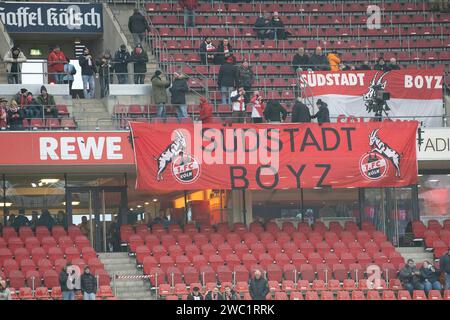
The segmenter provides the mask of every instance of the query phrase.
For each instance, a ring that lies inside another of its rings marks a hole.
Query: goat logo
[[[154,158],[157,162],[157,168],[158,166],[157,175],[157,181],[163,180],[163,174],[168,165],[178,156],[184,152],[186,148],[186,139],[184,135],[180,131],[176,130],[175,133],[175,137],[172,142],[157,158],[155,156]]]
[[[400,163],[401,157],[399,153],[384,142],[377,136],[379,129],[374,129],[369,136],[369,145],[372,150],[361,158],[360,163],[361,173],[367,178],[373,180],[381,179],[388,171],[388,164],[387,159],[394,167],[396,172],[395,174],[396,178],[401,176]]]
[[[385,72],[378,78],[379,73],[377,72],[374,77],[371,81],[368,90],[368,92],[363,95],[363,100],[365,104],[366,110],[369,113],[374,113],[377,115],[381,115],[383,111],[387,113],[390,109],[385,101],[381,102],[377,101],[377,92],[385,90],[387,85],[387,80],[384,80],[385,76],[390,72]]]

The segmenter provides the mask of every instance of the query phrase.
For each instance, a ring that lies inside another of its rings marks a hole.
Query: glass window
[[[87,187],[110,186],[121,186],[125,185],[125,178],[124,174],[110,174],[104,175],[68,174],[67,177],[67,187]]]
[[[419,208],[421,220],[426,220],[433,219],[442,220],[449,219],[450,213],[450,175],[419,175],[419,183],[418,187],[419,199]]]

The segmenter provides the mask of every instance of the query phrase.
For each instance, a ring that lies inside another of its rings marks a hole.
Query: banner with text
[[[327,103],[331,117],[337,117],[343,115],[361,117],[375,117],[378,108],[374,104],[377,92],[383,91],[390,92],[390,98],[380,110],[383,118],[389,117],[421,121],[426,126],[442,126],[442,117],[444,113],[443,104],[443,77],[444,71],[441,67],[429,70],[415,70],[411,69],[387,71],[354,71],[332,72],[304,72],[300,73],[301,82],[307,96],[313,96],[316,100],[320,99]]]
[[[278,125],[262,124],[258,125],[234,124],[230,127],[217,124],[161,124],[131,123],[137,170],[137,189],[152,190],[247,189],[288,189],[330,186],[334,188],[371,187],[398,187],[416,184],[417,178],[416,138],[418,121],[397,121],[343,124],[282,124]]]
[[[8,32],[15,33],[103,33],[103,28],[102,4],[60,3],[40,3],[18,2],[2,2],[0,5],[0,19]]]

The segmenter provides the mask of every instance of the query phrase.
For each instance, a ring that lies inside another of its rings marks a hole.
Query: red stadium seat
[[[364,295],[363,291],[355,290],[353,292],[352,290],[351,296],[352,300],[366,300]]]
[[[26,287],[21,287],[19,290],[19,296],[18,294],[19,299],[24,300],[35,300],[32,290],[32,288]]]
[[[413,293],[413,300],[427,300],[427,295],[426,297],[425,291],[421,290],[414,290]]]
[[[17,270],[13,270],[9,273],[10,285],[8,286],[15,288],[19,288],[24,287],[25,283],[25,279],[24,274],[20,271],[16,269]]]
[[[51,298],[47,287],[37,287],[35,291],[35,296],[36,300],[50,300]]]
[[[350,296],[349,291],[338,291],[337,294],[337,300],[351,300]]]
[[[300,292],[291,292],[290,299],[291,300],[304,300],[303,297],[302,293]]]
[[[381,298],[378,291],[373,290],[369,290],[367,293],[367,300],[381,300]]]
[[[399,290],[398,293],[398,300],[411,300],[411,296],[409,292],[406,290]]]
[[[302,266],[301,264],[299,271],[302,279],[311,282],[315,279],[315,273],[313,268],[312,265],[307,264],[303,264]]]
[[[430,290],[428,294],[428,299],[431,300],[442,300],[442,298],[441,294],[439,290]]]
[[[319,297],[317,292],[315,291],[307,291],[305,295],[305,300],[319,300]]]

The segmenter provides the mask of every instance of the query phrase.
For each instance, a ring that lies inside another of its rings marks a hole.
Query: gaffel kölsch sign
[[[0,4],[0,19],[9,33],[81,33],[103,33],[102,4],[69,3],[39,3],[17,2],[4,2]]]

